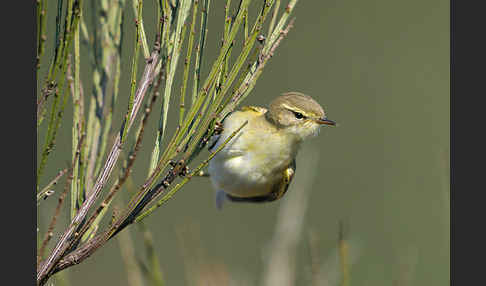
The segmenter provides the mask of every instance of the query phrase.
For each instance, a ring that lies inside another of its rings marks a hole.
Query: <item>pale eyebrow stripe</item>
[[[312,114],[309,114],[302,110],[296,107],[290,107],[290,106],[285,104],[284,102],[282,105],[282,106],[287,109],[293,112],[297,112],[301,113],[307,118],[312,117]]]
[[[291,107],[285,104],[282,104],[282,106],[291,111],[300,112],[298,113],[306,114],[306,113],[298,108],[294,107]]]

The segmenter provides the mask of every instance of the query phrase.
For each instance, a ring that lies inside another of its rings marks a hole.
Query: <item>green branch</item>
[[[248,121],[245,121],[242,125],[231,134],[213,153],[210,154],[208,158],[201,163],[188,175],[178,184],[165,195],[153,206],[146,211],[142,213],[136,217],[135,222],[140,222],[154,211],[155,209],[159,207],[171,198],[172,198],[175,193],[184,185],[196,174],[198,174],[200,170],[206,166],[212,158],[226,146],[241,130],[241,129],[247,125]]]

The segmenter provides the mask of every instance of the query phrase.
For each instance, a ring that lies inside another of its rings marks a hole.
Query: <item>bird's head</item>
[[[298,92],[288,92],[278,97],[271,102],[267,113],[266,114],[268,120],[292,135],[295,135],[298,139],[302,140],[308,137],[317,135],[321,125],[329,125],[333,126],[337,123],[327,118],[322,106],[309,96]]]

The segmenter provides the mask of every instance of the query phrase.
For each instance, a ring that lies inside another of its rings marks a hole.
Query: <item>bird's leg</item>
[[[189,168],[188,166],[184,166],[184,160],[182,159],[177,162],[171,160],[167,163],[171,166],[171,171],[175,173],[175,175],[181,176],[182,177],[186,176],[189,172]],[[177,171],[176,169],[177,166]]]
[[[216,135],[220,135],[224,129],[223,126],[224,125],[220,122],[216,122],[215,125],[214,130],[214,134]]]
[[[178,176],[185,177],[188,173],[189,171],[189,167],[186,165],[184,165],[184,159],[182,159],[178,161],[177,164],[179,168]]]
[[[184,166],[181,170],[179,174],[179,176],[184,177],[189,173],[189,168],[188,166]]]

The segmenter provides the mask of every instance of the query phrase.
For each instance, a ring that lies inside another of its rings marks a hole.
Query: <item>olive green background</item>
[[[329,117],[339,123],[336,128],[322,128],[319,136],[305,143],[298,157],[296,178],[288,192],[299,192],[299,177],[315,172],[314,180],[307,185],[312,187],[296,258],[297,285],[309,285],[311,269],[308,239],[316,236],[318,248],[312,254],[322,262],[331,257],[336,250],[339,221],[344,221],[352,250],[351,285],[449,285],[449,235],[449,85],[449,1],[438,0],[424,1],[358,1],[301,1],[294,9],[295,26],[277,50],[245,104],[265,105],[276,96],[287,91],[299,91],[310,95],[323,105]],[[206,178],[197,178],[192,181],[167,204],[146,220],[146,224],[151,230],[167,285],[187,285],[187,278],[197,274],[190,272],[190,262],[199,261],[213,269],[227,273],[233,280],[255,285],[262,282],[265,252],[273,236],[280,201],[263,205],[227,204],[221,212],[215,209],[213,188]],[[86,261],[66,271],[71,285],[129,285],[116,238]],[[72,111],[69,105],[58,137],[56,150],[50,158],[41,186],[70,160]],[[208,39],[203,78],[219,47],[224,13],[224,0],[211,2]],[[120,127],[120,119],[126,110],[129,88],[130,58],[133,48],[134,25],[126,24],[125,31],[120,99],[115,130]],[[138,187],[145,177],[160,110],[160,100],[151,118],[151,124],[133,174],[133,184]],[[90,96],[92,77],[86,49],[83,45],[82,78],[86,97]],[[153,1],[145,1],[144,19],[150,42],[153,38],[155,15]],[[38,211],[38,222],[41,233],[53,211],[56,199],[44,202]],[[144,259],[142,240],[137,227],[129,227],[138,257]],[[125,14],[127,23],[133,23],[133,11],[130,5]],[[177,112],[172,110],[168,130],[173,130]],[[320,156],[316,168],[309,168],[309,158]],[[48,23],[51,37],[55,19],[51,13]],[[90,5],[86,2],[85,17],[90,19]],[[260,1],[253,1],[253,12],[260,8]],[[43,140],[41,135],[37,144],[40,150]],[[63,218],[56,230],[67,223]],[[184,250],[189,251],[190,257],[183,257]],[[177,92],[180,86],[177,80],[174,87]],[[63,208],[63,215],[67,216],[69,209]],[[174,96],[172,108],[178,104]],[[55,10],[55,2],[48,9]]]

